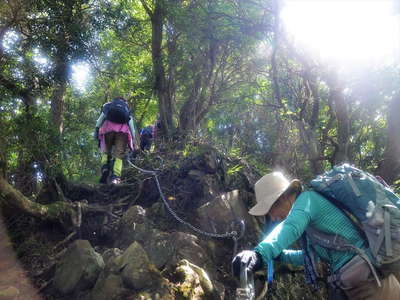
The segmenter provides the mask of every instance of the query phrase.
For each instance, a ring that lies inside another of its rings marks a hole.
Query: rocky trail
[[[123,176],[123,184],[115,186],[78,184],[70,182],[42,189],[36,200],[42,204],[49,204],[56,198],[76,204],[76,213],[69,224],[59,224],[5,211],[1,234],[0,269],[0,299],[97,299],[234,299],[238,282],[231,275],[230,264],[234,252],[253,247],[261,237],[262,222],[247,214],[248,208],[255,202],[252,186],[258,177],[244,162],[230,161],[209,147],[188,157],[161,157],[154,154],[149,154],[135,161],[135,165],[146,170],[156,170],[157,181],[152,173],[142,172],[127,164]],[[323,299],[324,290],[314,293],[304,284],[302,271],[285,269],[277,265],[275,269],[275,280],[268,294],[268,299]],[[256,286],[258,293],[262,286],[264,276],[259,276]],[[236,232],[240,239],[235,242],[232,232]],[[238,166],[239,171],[229,171]],[[245,227],[240,226],[240,221],[244,221]],[[9,231],[10,240],[5,228]]]

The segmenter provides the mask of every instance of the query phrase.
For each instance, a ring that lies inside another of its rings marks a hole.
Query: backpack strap
[[[384,223],[385,245],[386,255],[389,256],[393,256],[393,252],[391,236],[390,221],[391,216],[390,213],[387,208],[386,209],[384,205]]]
[[[379,287],[381,287],[381,283],[376,272],[375,268],[372,264],[369,258],[363,250],[349,243],[347,239],[339,235],[328,234],[309,226],[306,230],[307,235],[313,243],[317,244],[325,248],[334,250],[339,251],[349,251],[357,253],[360,257],[364,259],[368,265]]]
[[[376,257],[377,257],[378,252],[385,237],[385,232],[384,230],[380,230],[376,240],[376,242],[374,246],[371,250],[373,255]],[[384,222],[386,222],[385,220]]]
[[[391,230],[391,214],[389,210],[389,209],[394,208],[396,208],[396,206],[392,204],[384,204],[382,205],[383,213],[383,218],[384,222],[383,226],[383,230],[380,231],[378,238],[378,240],[374,249],[373,250],[374,255],[377,255],[378,251],[381,246],[384,238],[385,242],[385,245],[386,255],[390,257],[393,256],[393,250]],[[377,204],[380,203],[385,203],[384,199],[387,197],[384,194],[381,190],[377,190]]]
[[[361,192],[355,183],[352,176],[353,174],[354,173],[349,173],[347,174],[348,180],[348,181],[354,193],[357,197],[361,196],[362,194]]]
[[[392,235],[392,231],[391,226],[394,224],[391,224],[393,216],[391,214],[390,209],[397,208],[396,206],[389,204],[382,205],[383,213],[383,227],[380,228],[374,247],[371,250],[374,256],[379,258],[378,254],[379,250],[382,246],[383,240],[385,240],[385,249],[387,258],[383,262],[378,259],[378,263],[385,264],[390,264],[399,260],[400,260],[400,256],[398,255],[394,257]]]
[[[315,260],[315,253],[313,248],[308,246],[308,237],[306,233],[303,233],[299,241],[300,241],[300,245],[303,250],[304,264],[305,279],[307,284],[311,285],[314,291],[318,290],[318,286],[317,281],[318,275]]]

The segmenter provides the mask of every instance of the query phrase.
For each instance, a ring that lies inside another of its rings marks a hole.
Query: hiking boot
[[[102,166],[101,171],[101,176],[99,181],[101,184],[105,184],[107,183],[107,179],[109,175],[110,171],[108,164],[106,164]]]
[[[119,176],[113,175],[112,175],[110,179],[110,183],[113,184],[120,184],[121,182],[121,178]]]

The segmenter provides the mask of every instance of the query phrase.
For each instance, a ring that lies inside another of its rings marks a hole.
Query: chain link
[[[145,170],[135,165],[127,158],[128,163],[134,168],[144,173],[153,175],[159,192],[162,200],[165,206],[171,215],[177,220],[181,223],[187,226],[191,229],[197,233],[210,237],[215,238],[232,238],[235,244],[235,248],[237,248],[237,240],[243,236],[244,232],[244,222],[240,220],[241,231],[239,235],[238,232],[234,230],[230,232],[222,233],[224,234],[218,233],[213,233],[204,231],[194,226],[188,222],[179,217],[173,209],[171,208],[162,191],[158,176],[156,172],[151,170]]]

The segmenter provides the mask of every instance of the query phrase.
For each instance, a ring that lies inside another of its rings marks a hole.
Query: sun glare
[[[394,4],[396,0],[286,0],[281,16],[287,30],[297,44],[305,46],[322,59],[332,62],[343,63],[391,63],[400,60],[400,29],[399,12],[395,10]]]
[[[82,92],[85,91],[86,86],[91,74],[89,64],[85,62],[80,62],[72,65],[72,79],[74,87],[78,90]]]

